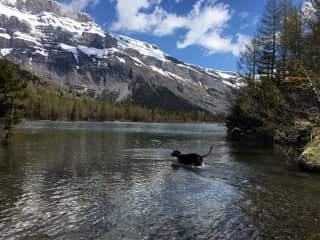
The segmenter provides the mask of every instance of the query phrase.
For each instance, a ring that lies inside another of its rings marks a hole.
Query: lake
[[[0,148],[0,239],[156,239],[320,239],[320,176],[299,172],[288,164],[284,158],[271,149],[255,148],[234,145],[225,140],[226,130],[222,124],[168,124],[146,123],[73,123],[51,122],[28,122],[13,130],[12,143],[7,149]],[[208,153],[210,145],[214,146],[213,154],[205,159],[205,165],[201,168],[172,168],[171,152],[176,149],[186,152]]]

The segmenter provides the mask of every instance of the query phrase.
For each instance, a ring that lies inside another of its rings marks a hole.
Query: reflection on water
[[[246,148],[233,146],[225,142],[225,130],[223,126],[203,124],[150,124],[128,123],[62,123],[36,122],[26,124],[15,130],[12,146],[0,150],[0,239],[7,239],[254,239],[320,239],[319,223],[320,219],[320,177],[291,171],[282,159],[271,150]],[[171,168],[171,150],[178,149],[184,152],[191,152],[207,153],[210,144],[214,144],[214,153],[205,160],[205,167],[200,169]]]

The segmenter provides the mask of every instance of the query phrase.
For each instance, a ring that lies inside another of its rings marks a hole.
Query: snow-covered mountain
[[[143,42],[124,36],[109,33],[100,28],[86,13],[73,13],[67,10],[60,4],[50,0],[0,0],[0,54],[19,64],[23,65],[36,73],[50,78],[68,86],[74,90],[88,95],[110,97],[116,101],[129,101],[149,107],[157,107],[172,110],[203,109],[215,114],[222,115],[226,114],[234,98],[234,90],[241,82],[238,74],[207,69],[184,63],[162,52],[157,46]]]

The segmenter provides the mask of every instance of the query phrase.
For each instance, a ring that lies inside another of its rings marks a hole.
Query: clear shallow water
[[[225,129],[222,125],[206,124],[154,124],[132,123],[70,123],[32,122],[15,129],[11,147],[7,149],[0,149],[0,239],[320,239],[320,177],[297,172],[286,165],[285,161],[271,150],[233,146],[225,141]],[[207,153],[210,144],[214,144],[214,153],[205,160],[205,167],[200,169],[172,168],[170,154],[175,148],[185,152]]]

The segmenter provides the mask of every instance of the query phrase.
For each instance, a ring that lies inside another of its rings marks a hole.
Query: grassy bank
[[[312,133],[312,137],[310,142],[305,148],[299,160],[301,167],[307,170],[320,172],[320,128],[315,128]]]

